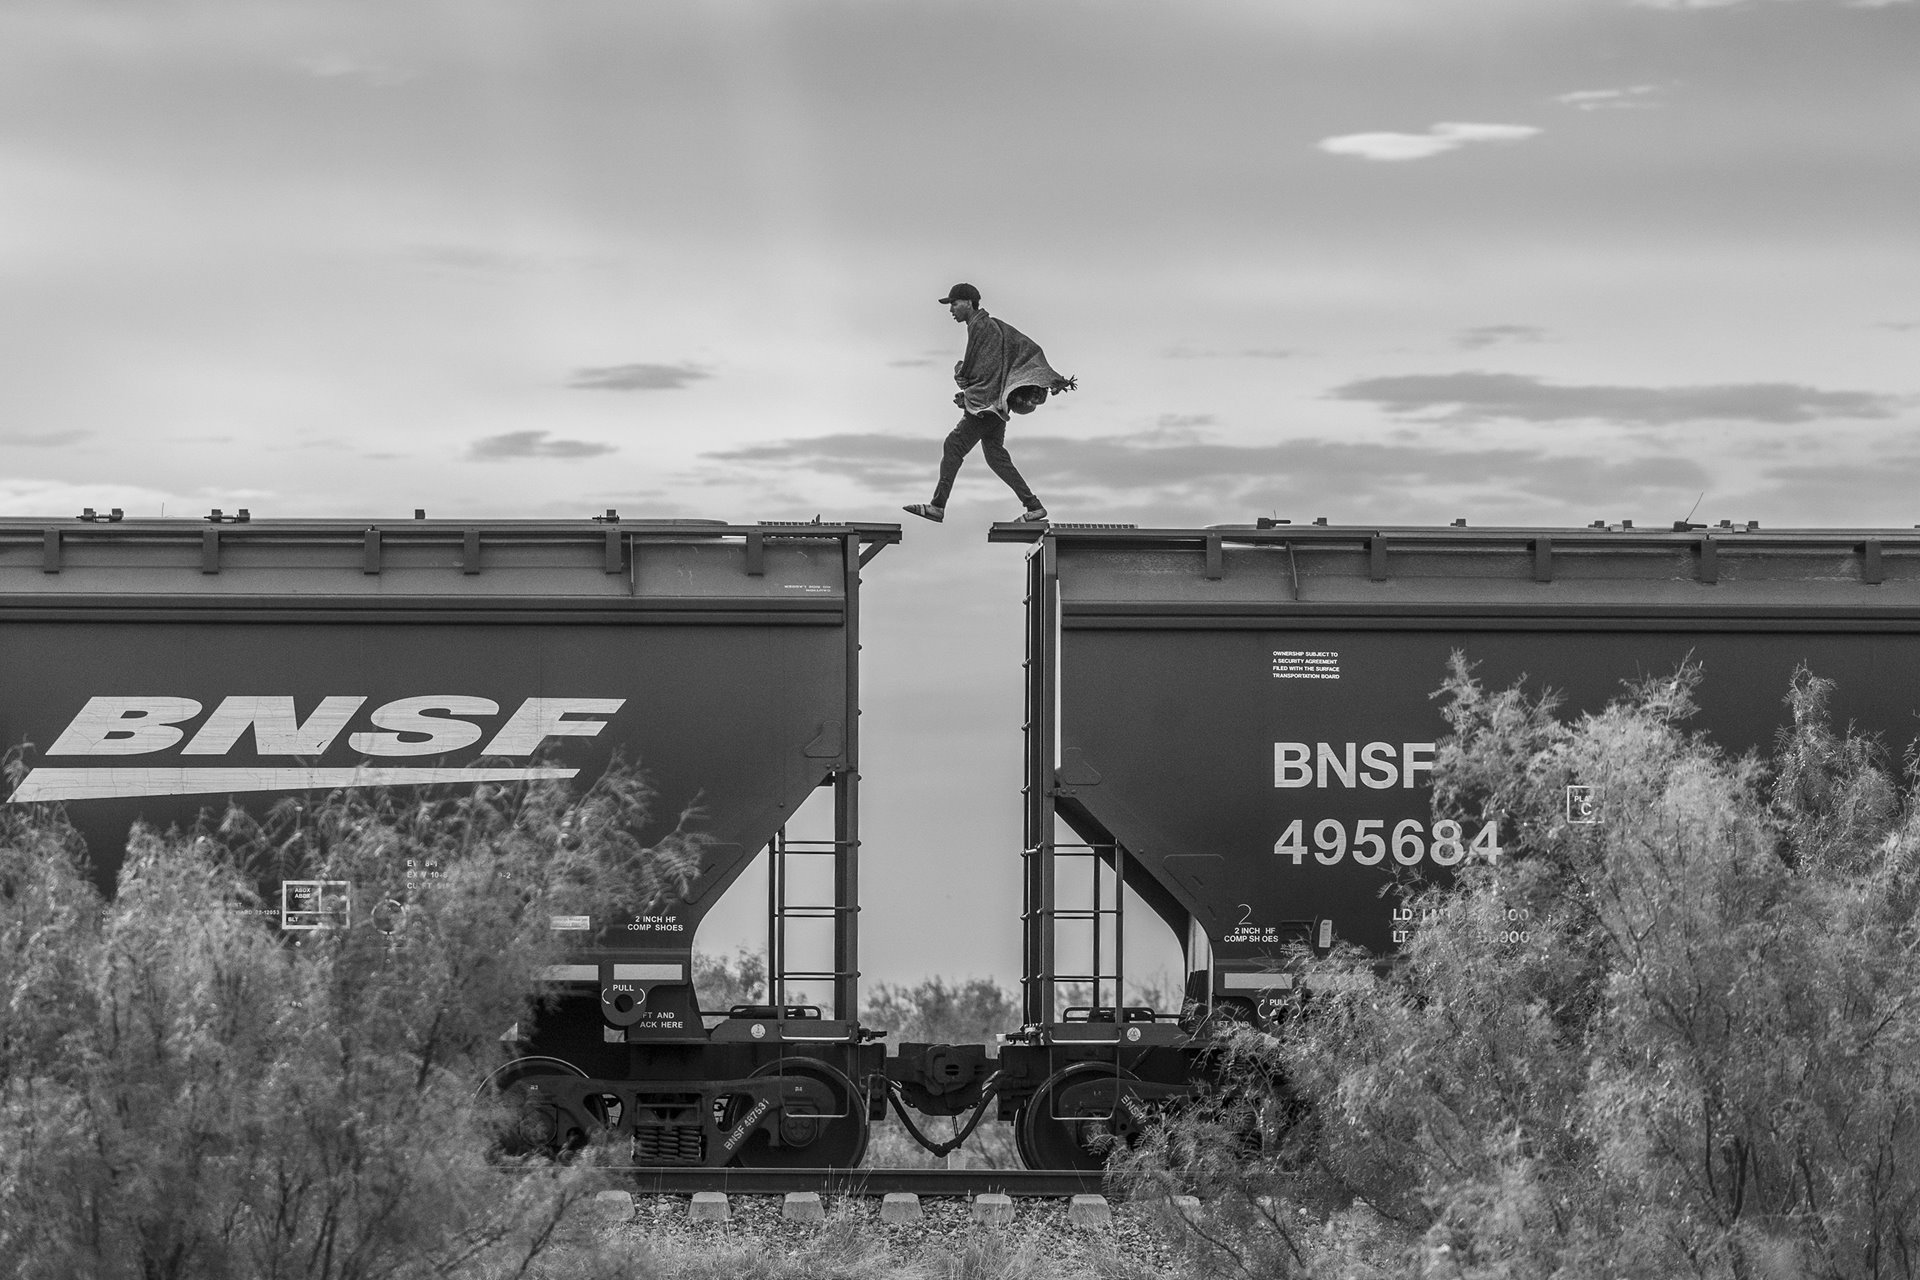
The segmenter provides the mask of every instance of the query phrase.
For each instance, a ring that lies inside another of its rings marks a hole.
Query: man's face
[[[955,298],[949,305],[950,314],[955,321],[961,323],[967,322],[975,312],[975,305],[972,301],[962,298]]]

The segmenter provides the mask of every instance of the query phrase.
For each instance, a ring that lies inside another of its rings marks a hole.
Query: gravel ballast
[[[1173,1251],[1157,1220],[1165,1207],[1124,1203],[1112,1204],[1109,1220],[1095,1228],[1073,1224],[1068,1199],[1021,1199],[1014,1201],[1011,1222],[977,1223],[972,1203],[965,1198],[922,1197],[920,1221],[890,1223],[882,1219],[882,1200],[877,1197],[825,1197],[825,1223],[798,1222],[786,1217],[782,1197],[731,1196],[731,1217],[725,1221],[694,1219],[686,1196],[636,1196],[633,1219],[608,1225],[604,1230],[659,1252],[697,1252],[746,1248],[755,1253],[799,1259],[818,1246],[825,1231],[868,1241],[891,1262],[936,1277],[971,1248],[985,1247],[1022,1262],[1005,1274],[1056,1277],[1165,1277],[1175,1274]]]

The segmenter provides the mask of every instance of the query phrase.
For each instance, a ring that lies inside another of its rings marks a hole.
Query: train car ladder
[[[844,941],[853,926],[858,906],[844,901],[825,904],[797,904],[789,901],[789,859],[799,857],[833,857],[836,887],[842,883],[841,868],[858,842],[850,840],[800,840],[790,838],[784,826],[777,831],[767,849],[769,858],[768,953],[769,1002],[777,1007],[787,1004],[789,986],[807,982],[829,982],[833,1018],[856,1019],[858,1011],[852,1007],[857,972],[839,959],[849,953]],[[790,968],[788,922],[794,920],[832,920],[834,965],[823,970]]]
[[[1053,1021],[1062,1015],[1055,1006],[1062,984],[1085,984],[1087,1010],[1116,1009],[1124,1003],[1125,886],[1125,849],[1116,843],[1099,845],[1051,842],[1024,851],[1029,873],[1022,879],[1029,888],[1022,915],[1028,930],[1042,932],[1050,942],[1043,950],[1046,967],[1027,976],[1029,985],[1038,984],[1047,1005],[1046,1020]],[[1041,896],[1033,891],[1043,878],[1051,881],[1062,858],[1084,859],[1088,869],[1086,906],[1059,906],[1057,885]],[[1090,923],[1084,963],[1075,970],[1061,969],[1059,925],[1077,920]],[[1110,967],[1103,967],[1103,957],[1110,957]]]
[[[1125,885],[1126,851],[1116,842],[1085,844],[1059,841],[1062,823],[1056,809],[1058,749],[1059,585],[1057,550],[1053,538],[1044,536],[1029,555],[1026,604],[1023,823],[1023,1003],[1025,1023],[1044,1024],[1060,1020],[1057,987],[1061,984],[1085,984],[1089,1016],[1101,1009],[1117,1010],[1124,1000]],[[1061,907],[1057,871],[1060,858],[1084,858],[1089,868],[1087,904]],[[1091,936],[1084,964],[1059,961],[1061,924],[1088,922]],[[1103,957],[1110,951],[1110,968]]]

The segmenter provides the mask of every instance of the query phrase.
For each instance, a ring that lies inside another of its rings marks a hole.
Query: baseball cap
[[[981,294],[975,286],[967,283],[956,283],[950,289],[947,296],[938,300],[941,304],[946,305],[958,300],[967,300],[977,305],[981,300]]]

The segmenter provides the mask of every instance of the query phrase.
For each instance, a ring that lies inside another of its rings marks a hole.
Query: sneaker
[[[1044,506],[1036,506],[1022,512],[1022,514],[1016,519],[1020,522],[1036,523],[1048,521],[1048,513]]]
[[[902,509],[907,512],[937,523],[944,520],[944,508],[922,503],[905,505]]]

